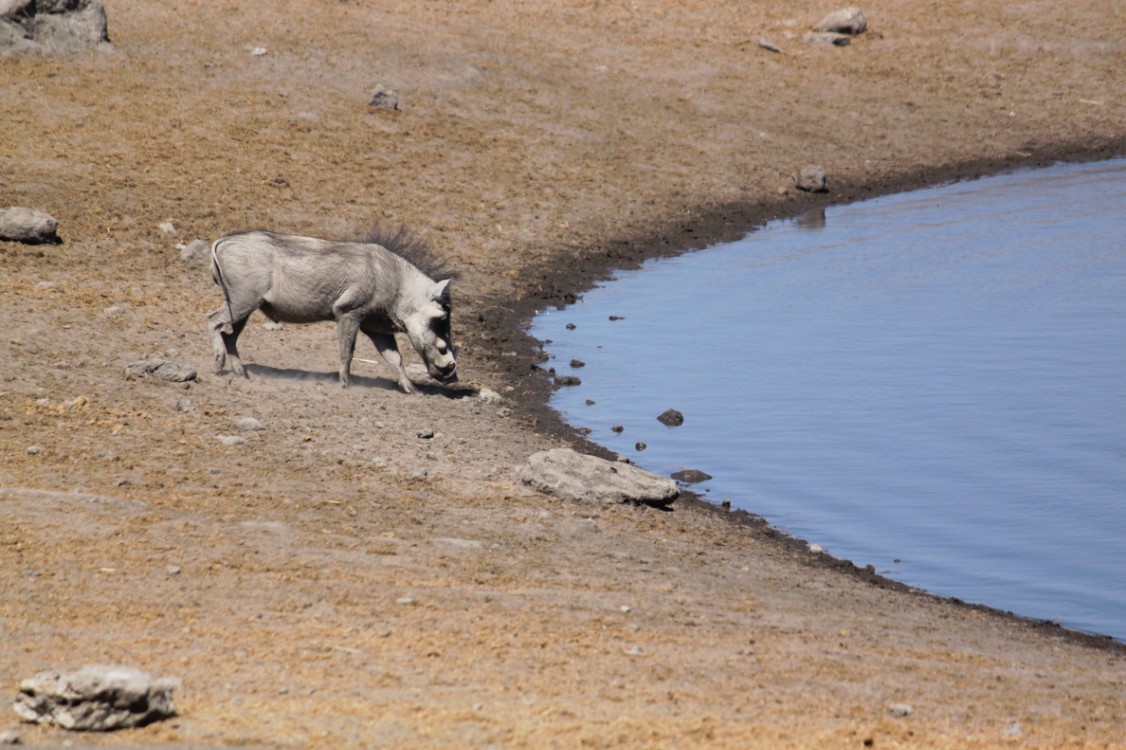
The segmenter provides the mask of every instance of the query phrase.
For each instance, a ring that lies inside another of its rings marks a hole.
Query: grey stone
[[[235,424],[236,428],[241,431],[262,431],[266,429],[265,425],[257,419],[251,416],[245,416],[237,420]]]
[[[681,426],[684,422],[684,417],[682,413],[674,409],[670,408],[658,416],[656,419],[667,426]]]
[[[146,673],[129,667],[101,665],[89,665],[73,671],[53,670],[42,672],[22,682],[13,708],[22,719],[32,723],[55,725],[69,730],[106,731],[141,726],[175,715],[171,691],[181,683],[176,679],[155,679]]]
[[[203,240],[197,238],[188,243],[180,243],[175,246],[180,252],[180,259],[185,262],[191,262],[203,259],[209,257],[209,244]]]
[[[686,469],[675,472],[671,475],[673,479],[686,484],[693,484],[698,483],[712,479],[712,476],[702,471],[695,469]]]
[[[123,369],[127,378],[138,378],[150,375],[158,379],[173,382],[181,382],[194,381],[198,375],[193,368],[173,362],[164,357],[156,357],[131,363]]]
[[[488,388],[483,388],[477,393],[477,398],[482,402],[488,404],[496,404],[502,402],[503,398],[500,394]]]
[[[865,15],[859,7],[847,7],[827,14],[820,22],[813,26],[813,31],[822,33],[826,32],[851,35],[857,35],[863,33],[867,30],[867,20]]]
[[[558,448],[533,454],[521,468],[521,481],[540,491],[577,502],[603,505],[623,503],[638,503],[659,506],[671,504],[679,494],[679,489],[674,481],[631,465],[582,454],[568,448]]]
[[[58,222],[52,215],[40,210],[22,207],[12,207],[5,209],[0,209],[0,240],[16,241],[31,244],[58,242],[57,232]]]
[[[819,165],[807,165],[802,167],[795,176],[795,182],[798,189],[809,192],[827,192],[827,175],[825,169]]]
[[[557,375],[554,380],[555,385],[560,386],[576,386],[581,385],[581,380],[578,376],[561,375]]]
[[[398,93],[392,90],[386,89],[381,85],[376,88],[369,103],[369,107],[396,110],[400,110],[400,98]]]
[[[225,447],[237,447],[246,444],[248,441],[243,437],[235,435],[220,435],[216,437]]]
[[[31,52],[45,54],[64,53],[108,44],[107,20],[103,0],[30,0],[26,3],[19,0],[0,0],[0,52]]]

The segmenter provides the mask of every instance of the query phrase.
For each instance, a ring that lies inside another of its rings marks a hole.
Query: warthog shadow
[[[265,379],[299,382],[324,382],[339,386],[339,373],[335,371],[312,371],[294,368],[280,368],[256,364],[246,364],[245,368],[250,376]],[[442,384],[435,381],[412,380],[415,387],[420,393],[427,395],[438,395],[453,399],[459,399],[476,395],[470,388],[456,384]],[[360,376],[353,372],[350,376],[349,389],[367,389],[391,391],[401,394],[397,382],[391,378]]]

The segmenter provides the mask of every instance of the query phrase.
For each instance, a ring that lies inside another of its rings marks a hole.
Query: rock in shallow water
[[[171,691],[181,683],[178,679],[155,679],[140,670],[120,666],[90,665],[71,671],[53,670],[42,672],[22,682],[13,708],[20,717],[29,722],[56,725],[65,729],[91,731],[107,731],[140,726],[175,715]]]

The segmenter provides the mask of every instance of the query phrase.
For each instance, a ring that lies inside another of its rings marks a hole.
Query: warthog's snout
[[[431,368],[431,375],[434,379],[444,383],[458,382],[458,376],[456,372],[456,362],[452,362],[445,366],[435,366]]]

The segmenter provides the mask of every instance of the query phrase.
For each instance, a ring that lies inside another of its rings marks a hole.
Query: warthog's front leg
[[[406,393],[414,393],[416,390],[407,375],[403,366],[402,357],[398,349],[395,338],[392,334],[364,332],[370,338],[377,350],[396,378],[401,389]]]

